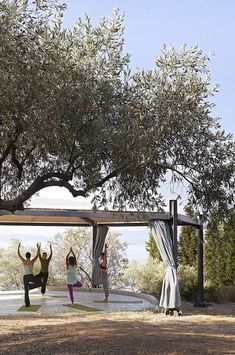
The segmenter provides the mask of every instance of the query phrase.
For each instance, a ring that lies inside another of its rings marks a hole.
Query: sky
[[[163,44],[170,44],[178,48],[185,43],[189,46],[199,46],[205,53],[214,53],[210,66],[212,83],[220,85],[220,92],[212,99],[216,105],[214,115],[220,117],[222,127],[226,132],[235,134],[235,67],[234,63],[235,53],[234,39],[235,35],[235,23],[234,19],[235,9],[235,0],[144,0],[64,0],[68,7],[64,19],[64,26],[71,27],[79,17],[83,17],[87,12],[92,24],[97,25],[101,16],[111,17],[113,10],[117,8],[121,9],[125,16],[124,25],[125,49],[131,56],[131,67],[133,71],[144,68],[149,69],[153,68],[155,59],[160,53]],[[78,208],[91,208],[90,202],[81,198],[73,199],[67,191],[56,188],[50,188],[41,192],[39,197],[32,198],[31,207]],[[40,228],[24,227],[1,227],[1,237],[0,245],[6,245],[11,237],[17,237],[26,243],[34,243],[39,239],[44,243],[49,240],[59,231],[64,229],[44,227]],[[145,244],[149,231],[145,228],[123,229],[121,231],[121,239],[129,244],[127,252],[129,258],[135,258],[142,262],[146,257]],[[165,189],[165,200],[176,197],[175,192]]]

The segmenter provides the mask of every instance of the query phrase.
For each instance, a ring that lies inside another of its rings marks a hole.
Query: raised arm
[[[69,260],[69,254],[70,256],[71,250],[72,249],[71,247],[69,252],[66,256],[66,266],[68,269],[69,262],[68,258]]]
[[[37,254],[36,255],[32,260],[33,263],[36,261],[40,254],[40,245],[41,244],[37,243]]]
[[[42,258],[41,251],[41,243],[40,245],[39,252],[38,254],[38,249],[37,252],[38,256],[41,263]],[[37,248],[38,248],[38,242],[37,244]],[[36,256],[35,257],[36,259]]]
[[[50,251],[49,260],[51,260],[52,256],[53,252],[52,254],[52,245],[50,243]]]
[[[75,265],[77,265],[77,260],[74,252],[71,246],[71,253],[75,260]]]
[[[66,257],[66,265],[67,269],[69,265],[69,261],[68,258],[69,260],[69,256],[71,253],[74,258],[75,260],[75,265],[77,265],[77,262],[76,257],[73,251],[72,247],[71,247],[69,252]]]
[[[18,255],[22,262],[26,261],[25,260],[21,255],[20,253],[20,249],[21,243],[19,243],[18,248]]]

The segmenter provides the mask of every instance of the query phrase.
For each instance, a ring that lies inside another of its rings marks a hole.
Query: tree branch
[[[1,208],[13,212],[16,210],[24,210],[24,205],[23,207],[24,202],[28,200],[36,193],[42,189],[46,187],[50,187],[55,186],[64,187],[68,189],[74,197],[81,196],[85,197],[86,195],[85,191],[81,190],[77,190],[68,182],[68,178],[67,174],[58,172],[51,172],[38,177],[35,180],[28,188],[17,197],[10,201],[6,201],[0,200],[1,204]],[[45,180],[52,177],[61,179],[57,180],[45,181]]]
[[[167,165],[164,167],[168,170],[174,171],[174,172],[178,174],[186,180],[189,184],[193,185],[193,183],[190,179],[186,177],[184,173],[180,172],[179,170],[172,166],[167,166]]]
[[[19,161],[16,156],[16,149],[14,144],[12,145],[11,154],[13,165],[14,163],[18,170],[17,178],[20,180],[22,176],[23,170],[23,166]]]
[[[91,186],[91,184],[89,187],[89,184],[85,190],[85,192],[87,192],[92,189],[94,189],[94,187],[100,187],[107,181],[112,178],[117,176],[119,174],[123,167],[122,168],[116,169],[110,173],[105,177],[103,178],[99,181],[95,183]]]
[[[76,190],[69,182],[62,180],[50,180],[52,181],[43,182],[42,184],[42,188],[57,186],[60,187],[64,187],[71,193],[73,197],[81,196],[86,197],[86,192],[83,190]]]
[[[10,152],[12,148],[13,143],[12,140],[10,140],[7,146],[7,147],[3,153],[0,159],[0,166],[1,166]]]

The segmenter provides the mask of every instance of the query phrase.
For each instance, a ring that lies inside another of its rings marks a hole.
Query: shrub
[[[161,291],[162,280],[164,276],[165,268],[164,263],[156,259],[150,257],[142,264],[139,264],[137,261],[133,260],[130,262],[128,267],[125,271],[125,287],[130,288],[135,291],[143,291],[152,293],[160,295]]]
[[[225,286],[218,288],[218,302],[221,303],[235,303],[235,285],[231,285],[229,286]]]
[[[190,301],[195,301],[197,292],[197,272],[194,266],[180,265],[178,269],[178,275],[180,288],[180,292],[183,299]]]
[[[208,302],[218,302],[218,291],[216,287],[210,286],[209,287],[205,287],[204,296],[205,301]]]
[[[161,292],[162,282],[164,275],[165,271],[165,267],[162,261],[160,261],[157,259],[152,259],[151,257],[147,259],[147,261],[141,266],[140,271],[140,281],[139,285],[141,290],[148,291],[152,293],[160,295]]]

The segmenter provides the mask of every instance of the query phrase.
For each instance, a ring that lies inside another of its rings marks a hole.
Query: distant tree
[[[72,245],[78,260],[78,276],[85,286],[90,286],[91,282],[92,256],[92,238],[91,233],[87,228],[71,229],[66,230],[64,234],[57,234],[51,241],[53,249],[53,256],[49,268],[49,276],[48,285],[66,285],[66,269],[65,258]],[[6,290],[19,289],[23,287],[23,270],[22,263],[17,254],[17,248],[20,240],[12,239],[8,247],[0,249],[0,288]],[[124,287],[123,283],[124,271],[127,266],[128,262],[126,255],[127,244],[121,241],[118,234],[110,232],[107,237],[108,249],[108,270],[110,287]],[[23,256],[26,251],[30,251],[34,256],[36,251],[35,247],[24,245],[22,245],[21,251]],[[38,273],[40,269],[40,262],[36,261],[34,265],[34,274]]]
[[[180,231],[179,240],[179,261],[180,265],[197,267],[197,231],[195,227],[187,226],[182,226]],[[195,213],[193,213],[193,209],[191,207],[187,207],[185,210],[187,216],[191,217],[195,217]]]
[[[145,244],[146,250],[153,259],[156,259],[160,261],[162,260],[160,254],[160,253],[157,246],[153,235],[152,232],[149,232],[148,239],[146,243]]]
[[[140,287],[139,282],[141,276],[140,267],[140,263],[135,259],[131,259],[128,264],[124,271],[123,287],[122,288],[136,292],[136,291],[140,291]]]
[[[149,256],[143,264],[139,263],[135,260],[131,261],[125,271],[124,283],[128,289],[129,288],[134,291],[141,291],[150,292],[160,296],[161,293],[162,283],[166,268],[163,262],[153,258]],[[183,265],[179,265],[178,270],[178,274],[181,294],[184,299],[194,301],[197,288],[197,273],[194,267],[187,266]]]
[[[179,239],[179,263],[186,266],[186,265],[191,266],[197,267],[197,236],[196,234],[197,232],[195,228],[190,226],[182,226],[181,229]]]
[[[123,16],[118,10],[110,20],[102,19],[97,27],[92,26],[88,15],[69,29],[65,29],[62,23],[65,6],[56,0],[1,0],[0,5],[0,204],[0,209],[11,211],[24,208],[27,201],[35,194],[46,187],[57,186],[66,188],[74,197],[94,195],[94,205],[99,206],[128,207],[156,209],[162,207],[163,201],[159,188],[170,174],[172,183],[187,182],[189,199],[192,204],[198,204],[206,211],[218,206],[222,210],[234,201],[235,182],[234,175],[234,140],[222,131],[218,121],[211,116],[213,107],[212,98],[218,88],[212,86],[208,67],[209,59],[198,47],[188,48],[184,46],[178,52],[172,47],[164,46],[153,69],[131,73],[129,66],[130,56],[124,52]]]
[[[134,291],[146,291],[154,293],[160,294],[162,282],[165,270],[165,266],[162,261],[148,257],[144,263],[140,264],[136,260],[132,260],[128,266],[125,271],[125,275],[124,282],[127,288],[129,288]]]
[[[0,253],[0,288],[4,290],[12,290],[19,289],[23,287],[23,268],[22,263],[18,256],[17,252],[17,248],[20,240],[16,239],[11,239],[8,247],[5,248],[1,248]],[[24,256],[25,252],[28,251],[35,257],[36,251],[35,247],[23,245],[21,249],[22,256]],[[39,270],[39,263],[35,263],[34,267],[34,271],[36,274]],[[36,247],[36,242],[35,245]]]
[[[229,217],[222,221],[219,216],[215,213],[210,220],[206,231],[205,240],[205,268],[206,284],[209,286],[219,286],[230,285],[235,284],[235,219],[235,215],[234,211],[231,211]]]
[[[65,258],[71,247],[73,247],[78,263],[78,274],[84,286],[91,286],[92,256],[92,237],[90,229],[86,228],[69,228],[62,234],[57,234],[52,241],[53,251],[53,259],[51,263],[51,272],[49,281],[54,284],[65,285],[66,283],[66,273]],[[111,287],[117,287],[121,284],[125,267],[127,266],[128,260],[126,256],[126,252],[127,244],[119,239],[119,235],[117,233],[109,232],[106,241],[108,245],[108,268],[109,282]]]
[[[223,246],[224,256],[226,258],[225,275],[226,280],[225,281],[226,284],[235,284],[235,211],[233,210],[230,215],[228,219],[227,217],[226,223],[224,223],[224,232],[225,242]]]
[[[184,265],[180,264],[177,271],[179,280],[180,292],[183,299],[192,301],[194,302],[196,298],[197,292],[197,285],[198,287],[197,280],[197,271],[194,266]]]

